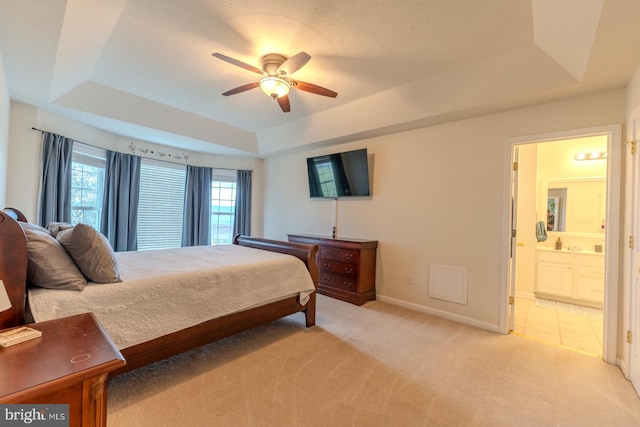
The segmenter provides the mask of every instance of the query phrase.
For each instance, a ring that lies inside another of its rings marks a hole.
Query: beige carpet
[[[640,426],[640,399],[619,369],[594,357],[538,343],[516,336],[503,336],[376,301],[360,307],[319,295],[317,326],[307,329],[300,314],[115,378],[109,382],[108,427],[161,426],[600,426]]]

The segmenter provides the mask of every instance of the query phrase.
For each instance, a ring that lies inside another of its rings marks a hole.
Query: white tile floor
[[[529,338],[545,343],[564,347],[602,357],[603,339],[603,312],[599,309],[555,302],[547,300],[537,300],[516,297],[514,333]]]

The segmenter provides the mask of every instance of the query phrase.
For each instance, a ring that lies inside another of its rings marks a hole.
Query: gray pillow
[[[59,242],[49,234],[47,230],[42,231],[35,227],[22,225],[27,239],[28,259],[28,267],[27,272],[28,280],[33,284],[45,288],[56,289],[77,290],[81,291],[85,287],[87,283],[85,278]]]
[[[121,282],[118,265],[114,252],[107,238],[96,230],[91,226],[86,224],[78,224],[71,228],[59,231],[56,237],[77,265],[82,273],[89,281],[97,283],[108,283]]]
[[[51,222],[47,225],[47,229],[53,237],[56,237],[59,231],[60,231],[74,227],[70,224],[65,222]]]
[[[50,234],[50,233],[47,228],[41,226],[36,224],[23,222],[19,222],[23,229],[28,229],[33,230],[40,231],[46,234]]]

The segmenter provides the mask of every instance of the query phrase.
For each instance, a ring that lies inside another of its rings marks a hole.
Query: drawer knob
[[[351,288],[352,287],[352,283],[350,282],[344,282],[344,286],[347,288]]]
[[[349,274],[352,273],[353,269],[351,268],[346,268],[344,269],[345,273]]]
[[[348,259],[351,259],[353,256],[353,254],[348,253],[346,255],[345,253],[345,257]]]

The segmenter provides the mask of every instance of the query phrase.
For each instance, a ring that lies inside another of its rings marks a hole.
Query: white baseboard
[[[397,299],[378,294],[375,298],[383,302],[420,312],[447,319],[463,324],[475,327],[497,333],[502,334],[498,325],[485,322],[459,315],[431,308]]]
[[[626,362],[622,357],[618,356],[616,361],[617,363],[617,365],[621,370],[624,376],[628,381],[629,379],[629,374]]]

